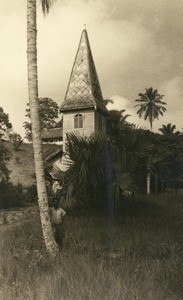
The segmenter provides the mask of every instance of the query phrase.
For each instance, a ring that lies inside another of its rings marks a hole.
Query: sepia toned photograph
[[[0,62],[0,219],[0,300],[183,300],[183,109],[183,0],[177,0],[109,0],[0,0],[0,37],[1,43]]]

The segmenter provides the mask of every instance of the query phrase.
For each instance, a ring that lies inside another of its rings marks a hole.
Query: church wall
[[[63,151],[65,151],[65,144],[66,134],[72,132],[73,132],[82,136],[89,136],[93,133],[95,132],[95,118],[94,116],[95,112],[91,110],[84,110],[86,111],[81,111],[67,112],[69,113],[64,112],[63,117]],[[74,116],[77,114],[81,114],[83,117],[83,128],[74,128]]]

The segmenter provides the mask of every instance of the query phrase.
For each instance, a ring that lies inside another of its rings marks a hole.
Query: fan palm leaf
[[[121,196],[123,196],[127,197],[135,192],[136,188],[135,184],[130,173],[125,173],[117,175],[115,180],[113,183],[112,188],[112,192],[114,196],[115,201],[115,205],[117,208],[120,204],[121,198]]]

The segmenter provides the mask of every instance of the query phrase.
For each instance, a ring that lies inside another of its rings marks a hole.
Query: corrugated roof
[[[63,129],[61,128],[51,128],[53,129],[48,129],[43,131],[42,134],[42,139],[55,138],[59,138],[63,137]]]
[[[51,163],[57,159],[58,157],[62,157],[63,153],[62,146],[61,149],[59,149],[51,154],[47,156],[45,160],[47,164],[50,163]]]
[[[98,78],[95,66],[92,55],[87,33],[85,28],[82,33],[78,49],[72,70],[65,98],[63,102],[60,107],[60,112],[69,111],[75,109],[83,109],[94,108],[99,110],[105,113],[109,113],[108,112],[103,102],[103,98]]]

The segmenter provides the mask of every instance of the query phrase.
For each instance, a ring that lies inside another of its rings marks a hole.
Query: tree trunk
[[[161,192],[164,193],[164,180],[165,179],[161,178]]]
[[[158,176],[159,175],[155,174],[155,194],[157,194],[158,190]]]
[[[126,148],[124,146],[124,171],[125,173],[127,169],[127,165],[126,152]]]
[[[152,116],[149,117],[150,125],[150,130],[152,133],[153,129],[153,123],[152,125],[153,121]]]
[[[27,55],[28,77],[28,88],[30,109],[32,126],[33,146],[35,167],[36,179],[37,183],[38,199],[43,235],[46,247],[50,254],[55,256],[58,251],[58,248],[54,239],[50,218],[47,196],[45,180],[43,159],[42,150],[41,133],[40,128],[38,95],[38,86],[37,63],[37,35],[36,12],[36,0],[27,0]]]
[[[147,195],[151,194],[150,193],[150,179],[151,175],[150,177],[150,172],[151,171],[147,170]]]

